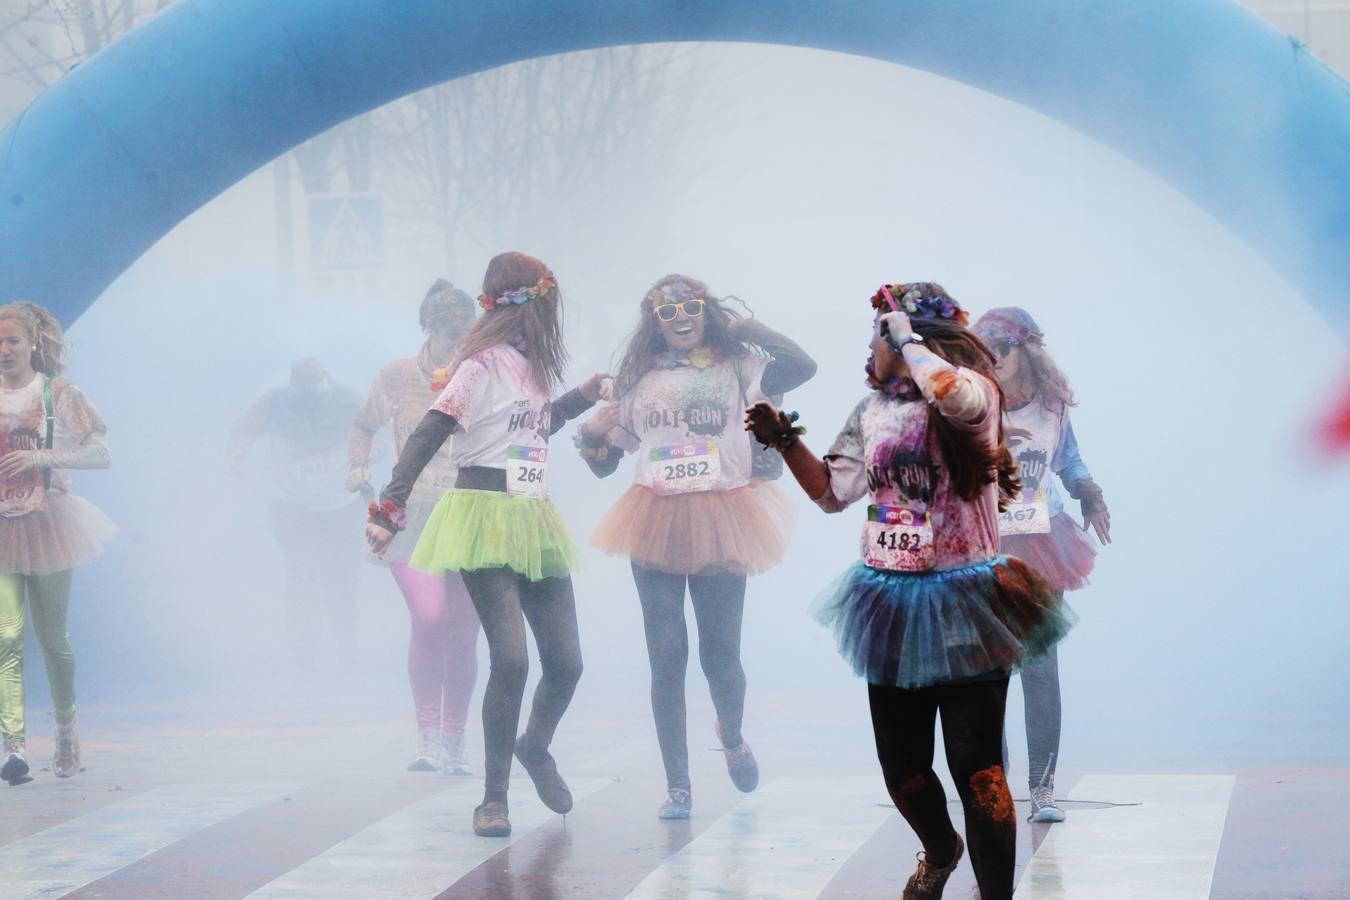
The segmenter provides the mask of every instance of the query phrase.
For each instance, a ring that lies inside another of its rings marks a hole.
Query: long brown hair
[[[521,304],[494,305],[475,321],[450,367],[451,375],[463,361],[484,350],[503,343],[512,344],[523,340],[527,359],[534,377],[538,384],[551,393],[560,385],[569,357],[562,342],[560,289],[554,284],[545,291]],[[527,254],[512,251],[497,255],[489,263],[483,279],[483,296],[493,300],[508,292],[534,286],[551,274],[547,264]]]
[[[995,372],[995,358],[982,340],[965,326],[966,313],[944,288],[936,283],[918,282],[891,286],[892,296],[900,298],[912,291],[920,292],[923,316],[911,318],[911,327],[923,340],[923,346],[949,363],[969,369],[985,377],[994,386],[998,404],[997,442],[993,448],[983,446],[970,434],[959,429],[934,410],[929,411],[928,440],[936,444],[957,495],[968,502],[976,500],[986,485],[997,482],[999,490],[999,510],[1021,493],[1022,487],[1018,467],[1007,446],[1003,422],[1005,400]]]
[[[51,376],[59,375],[65,369],[64,356],[66,347],[62,327],[53,314],[41,305],[27,301],[16,301],[0,306],[0,319],[18,320],[33,342],[30,363],[35,371]]]
[[[640,318],[628,341],[627,348],[618,367],[614,389],[615,397],[621,397],[637,385],[654,366],[657,355],[667,349],[661,329],[653,310],[655,297],[659,296],[663,287],[682,283],[693,293],[704,298],[704,324],[703,345],[723,359],[738,359],[758,352],[753,343],[732,338],[729,327],[732,321],[744,317],[726,305],[725,299],[710,295],[704,282],[686,275],[670,274],[655,282],[645,295],[640,305]]]

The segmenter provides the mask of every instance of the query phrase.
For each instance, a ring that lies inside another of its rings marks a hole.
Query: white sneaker
[[[1053,781],[1047,781],[1030,789],[1031,807],[1030,822],[1037,823],[1056,823],[1065,821],[1065,812],[1055,804],[1053,793],[1054,786]]]
[[[418,748],[416,757],[407,767],[408,771],[433,772],[442,770],[444,763],[444,752],[438,734],[431,730],[421,730],[419,734]]]
[[[55,776],[61,778],[69,778],[81,771],[78,720],[77,716],[65,723],[57,721],[55,736],[56,748],[51,770]]]
[[[461,732],[441,736],[444,763],[442,774],[449,776],[473,776],[474,772],[465,755],[465,735]]]

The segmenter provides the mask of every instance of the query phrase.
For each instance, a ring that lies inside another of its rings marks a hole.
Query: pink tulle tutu
[[[710,570],[722,570],[740,574],[759,574],[781,561],[796,523],[796,509],[783,491],[768,481],[758,481],[727,491],[704,491],[662,497],[644,486],[633,485],[611,509],[590,539],[591,544],[608,553],[626,556],[646,568],[675,573],[697,573]]]
[[[0,517],[0,571],[7,574],[42,575],[78,568],[96,557],[118,529],[103,512],[87,500],[71,494],[54,492],[47,495],[45,509],[16,517]]]
[[[1037,571],[1054,591],[1076,591],[1087,585],[1089,576],[1093,570],[1097,551],[1088,536],[1068,513],[1062,512],[1051,519],[1052,531],[1048,534],[1015,535],[1002,538],[1000,542],[1002,551],[1021,559]]]

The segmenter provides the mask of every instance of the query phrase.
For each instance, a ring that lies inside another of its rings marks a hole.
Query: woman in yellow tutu
[[[687,585],[698,626],[700,659],[717,713],[717,731],[735,787],[748,793],[758,785],[758,765],[741,731],[747,681],[739,658],[746,578],[780,562],[796,516],[787,497],[769,481],[752,479],[752,447],[738,426],[740,411],[750,404],[798,387],[814,374],[816,364],[791,341],[754,319],[738,316],[694,277],[671,275],[659,280],[643,299],[641,317],[615,379],[615,399],[580,428],[576,439],[593,471],[602,477],[613,472],[626,451],[636,455],[635,481],[602,522],[591,542],[607,552],[629,557],[643,615],[652,676],[651,700],[668,783],[668,795],[657,814],[664,819],[687,819],[691,808],[684,686],[688,647],[684,608]]]
[[[568,358],[561,339],[561,298],[555,278],[543,261],[512,251],[491,259],[478,302],[485,311],[472,328],[451,365],[447,383],[405,444],[379,502],[371,504],[367,541],[381,557],[406,522],[408,498],[418,477],[453,432],[452,462],[457,471],[455,483],[431,512],[409,562],[413,568],[435,575],[460,571],[488,640],[491,669],[484,696],[485,796],[473,815],[473,830],[481,836],[506,836],[511,832],[507,799],[512,751],[533,780],[542,801],[555,812],[567,813],[573,799],[548,749],[555,731],[572,698],[582,668],[575,602],[570,575],[576,553],[564,523],[547,496],[548,438],[566,422],[586,411],[598,398],[605,375],[596,374],[579,387],[551,400]],[[534,635],[543,668],[526,730],[518,739],[516,733],[528,670],[526,622]]]

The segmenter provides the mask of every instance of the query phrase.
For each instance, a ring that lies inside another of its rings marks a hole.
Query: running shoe
[[[522,736],[517,739],[515,746],[515,756],[529,775],[542,802],[555,813],[565,814],[573,808],[573,798],[566,784],[558,772],[555,760],[547,750],[529,747]]]
[[[475,773],[465,757],[465,735],[461,732],[442,735],[443,763],[442,774],[450,776],[471,776]]]
[[[439,734],[431,730],[422,730],[419,734],[418,748],[416,757],[407,767],[408,771],[429,772],[440,771],[444,764],[444,753]]]
[[[511,835],[511,826],[508,815],[508,808],[506,803],[501,801],[488,801],[475,808],[473,815],[473,830],[476,835],[486,837],[505,837]]]
[[[70,778],[80,771],[80,752],[78,718],[73,716],[70,721],[63,723],[58,720],[56,724],[55,741],[55,752],[52,764],[52,773],[59,778]]]
[[[926,855],[923,851],[916,853],[918,864],[916,871],[908,880],[902,895],[902,900],[936,900],[941,897],[946,883],[959,864],[964,852],[964,843],[959,835],[955,835],[956,849],[951,861],[947,866],[939,868],[927,862]]]
[[[25,745],[24,740],[6,737],[4,741],[5,762],[0,767],[0,778],[14,786],[31,780],[28,776],[30,768],[25,758]]]
[[[1030,788],[1031,807],[1030,822],[1037,823],[1056,823],[1065,821],[1065,812],[1055,804],[1053,794],[1054,785],[1052,780]]]
[[[759,768],[749,745],[742,738],[738,747],[728,747],[722,736],[722,728],[719,720],[715,729],[719,742],[722,746],[729,774],[733,783],[738,790],[745,793],[754,792],[759,781]]]
[[[666,799],[659,808],[658,818],[665,820],[686,820],[690,818],[692,803],[691,793],[687,790],[676,788],[670,788]]]

